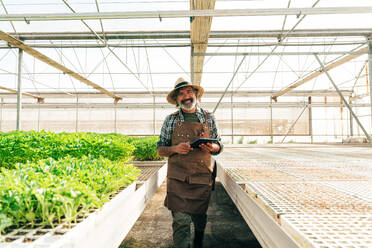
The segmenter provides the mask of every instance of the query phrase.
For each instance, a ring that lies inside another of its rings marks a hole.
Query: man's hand
[[[181,143],[175,146],[175,152],[179,154],[183,154],[183,155],[187,154],[192,150],[194,149],[190,146],[190,142],[184,142],[182,143]]]
[[[188,154],[190,150],[193,150],[193,148],[191,147],[189,142],[184,142],[177,145],[171,146],[162,146],[158,147],[158,153],[160,156],[169,157],[174,154]]]
[[[214,143],[207,143],[205,144],[200,144],[199,147],[203,150],[209,152],[215,153],[219,151],[220,150],[220,146],[218,144]]]

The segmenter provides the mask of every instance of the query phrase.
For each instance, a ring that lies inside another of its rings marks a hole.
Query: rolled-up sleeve
[[[220,135],[219,136],[217,125],[214,114],[212,113],[208,113],[209,119],[208,117],[210,129],[210,134],[211,138],[217,139],[219,141],[218,143],[220,147],[220,150],[218,152],[212,153],[210,154],[215,155],[217,155],[222,152],[223,148],[223,146]]]

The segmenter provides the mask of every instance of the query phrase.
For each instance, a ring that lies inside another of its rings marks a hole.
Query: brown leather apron
[[[212,179],[213,165],[211,159],[211,154],[202,150],[199,148],[195,148],[186,155],[179,154],[175,154],[169,157],[168,161],[167,184],[167,195],[165,199],[164,204],[169,210],[189,213],[194,214],[201,214],[206,213],[208,206],[212,188]],[[200,137],[201,133],[205,135],[201,137],[209,138],[210,134],[209,125],[207,124],[208,114],[206,114],[206,123],[188,122],[183,122],[178,119],[175,125],[174,131],[172,135],[172,145],[176,145],[180,143],[189,141],[190,143]]]

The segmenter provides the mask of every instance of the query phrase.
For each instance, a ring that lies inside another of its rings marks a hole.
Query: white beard
[[[197,104],[197,100],[196,99],[192,99],[194,100],[190,103],[180,103],[180,108],[184,110],[189,111],[193,109],[196,105]]]

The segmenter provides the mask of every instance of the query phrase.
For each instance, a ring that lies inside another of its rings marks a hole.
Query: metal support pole
[[[17,86],[17,111],[16,126],[16,130],[20,130],[21,128],[21,122],[20,117],[21,119],[21,114],[22,102],[21,104],[22,98],[22,89],[21,85],[22,81],[22,64],[23,50],[21,49],[19,49],[18,58],[18,65]]]
[[[155,96],[153,96],[153,134],[155,137],[156,129],[156,112],[155,103],[156,99],[155,101]]]
[[[313,136],[312,121],[312,108],[311,106],[312,100],[311,96],[308,97],[308,101],[309,117],[309,134],[311,139],[311,143],[313,143]]]
[[[372,126],[372,86],[371,88],[372,80],[372,37],[369,37],[368,42],[368,75],[369,87],[371,110],[371,128]]]
[[[114,133],[117,133],[117,103],[114,103],[114,119],[115,117],[114,122]]]
[[[302,115],[305,110],[306,110],[308,106],[305,106],[301,112],[298,117],[295,121],[291,126],[286,134],[283,138],[281,142],[282,143],[283,143],[285,139],[291,131],[299,119]]]
[[[192,43],[191,44],[191,63],[190,61],[191,65],[191,82],[194,83],[194,71],[195,73],[194,68],[194,47]]]
[[[78,105],[79,101],[78,101],[79,99],[77,94],[76,96],[76,116],[75,120],[76,118],[75,128],[75,132],[78,132],[78,118],[79,110],[78,112],[79,108]]]
[[[330,76],[327,70],[317,55],[318,54],[314,54],[315,57],[330,81],[342,99],[344,103],[350,111],[353,116],[361,129],[362,129],[369,142],[372,143],[372,139],[361,123],[359,119],[355,113],[353,111],[351,107],[344,97],[339,89],[333,80]]]
[[[0,112],[1,110],[0,115],[0,131],[2,131],[2,127],[3,115],[3,104],[4,100],[5,99],[1,98],[1,105]]]
[[[231,135],[232,133],[231,139],[233,145],[234,143],[234,117],[233,108],[234,110],[233,105],[233,91],[231,94],[231,104],[230,108],[231,112]],[[233,89],[233,84],[232,87]]]
[[[42,104],[38,102],[38,118],[37,123],[38,129],[37,129],[39,133],[40,129],[40,104]]]
[[[272,99],[270,96],[270,136],[271,144],[273,144],[274,143],[273,138],[273,112],[272,103]]]
[[[350,135],[352,138],[353,134],[353,118],[351,113],[349,110],[349,114],[350,128]],[[351,101],[350,99],[350,103],[351,105]]]
[[[344,127],[343,118],[343,114],[344,110],[342,105],[340,108],[340,118],[341,126],[340,124],[341,128],[341,132],[343,138],[344,135]],[[340,104],[342,104],[342,100],[340,98]]]

